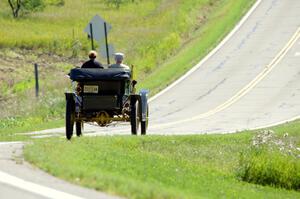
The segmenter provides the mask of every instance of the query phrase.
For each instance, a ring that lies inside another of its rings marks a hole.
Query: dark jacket
[[[82,68],[99,68],[103,69],[104,68],[101,63],[93,59],[89,59],[91,60],[85,62],[81,67]]]

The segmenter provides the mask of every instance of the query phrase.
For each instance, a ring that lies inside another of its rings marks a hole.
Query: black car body
[[[132,79],[132,74],[130,70],[120,68],[106,69],[82,68],[75,68],[70,71],[69,75],[73,85],[73,92],[65,93],[66,97],[66,135],[67,139],[72,139],[74,122],[76,125],[76,133],[78,137],[82,134],[81,130],[84,122],[95,122],[100,126],[104,127],[109,125],[113,122],[123,121],[124,122],[131,122],[131,133],[135,135],[137,134],[140,124],[141,126],[141,134],[146,134],[148,123],[148,103],[147,101],[148,91],[143,89],[139,94],[135,94],[135,87],[136,81]]]

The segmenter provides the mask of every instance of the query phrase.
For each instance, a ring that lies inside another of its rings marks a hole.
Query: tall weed
[[[300,148],[296,146],[294,142],[292,137],[290,137],[286,134],[282,137],[276,136],[274,132],[269,130],[266,130],[261,132],[253,138],[251,145],[248,149],[242,152],[240,156],[239,165],[237,172],[237,175],[241,180],[253,183],[264,185],[269,185],[282,188],[300,190]]]

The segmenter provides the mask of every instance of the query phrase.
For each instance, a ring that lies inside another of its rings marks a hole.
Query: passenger
[[[92,50],[93,51],[90,51],[88,55],[90,59],[91,60],[86,61],[81,67],[82,68],[98,68],[102,69],[104,68],[101,63],[95,60],[97,56],[97,52]]]
[[[109,66],[108,68],[122,68],[130,70],[130,67],[122,63],[124,58],[124,54],[122,53],[115,53],[115,59],[116,63]]]

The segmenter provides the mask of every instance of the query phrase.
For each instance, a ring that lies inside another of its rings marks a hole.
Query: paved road
[[[149,131],[153,133],[167,133],[172,134],[226,132],[238,131],[272,124],[290,119],[300,115],[300,41],[299,37],[300,17],[300,0],[263,0],[257,8],[237,32],[212,56],[188,77],[151,102],[151,123]]]
[[[271,125],[292,119],[300,116],[300,20],[300,0],[263,0],[238,30],[211,56],[195,68],[192,74],[150,102],[151,120],[149,134],[177,134],[231,132]],[[0,156],[0,170],[29,181],[79,196],[89,198],[97,198],[99,193],[73,186],[49,176],[28,166],[20,166]],[[41,196],[31,191],[25,191],[11,184],[0,182],[0,198],[8,196],[12,198],[41,198]],[[125,125],[105,129],[87,125],[85,129],[85,134],[95,135],[112,134],[112,130],[117,133],[128,134],[130,127]],[[65,132],[63,128],[48,131],[38,132],[38,136],[49,135],[60,135]],[[100,197],[108,197],[104,195]]]

